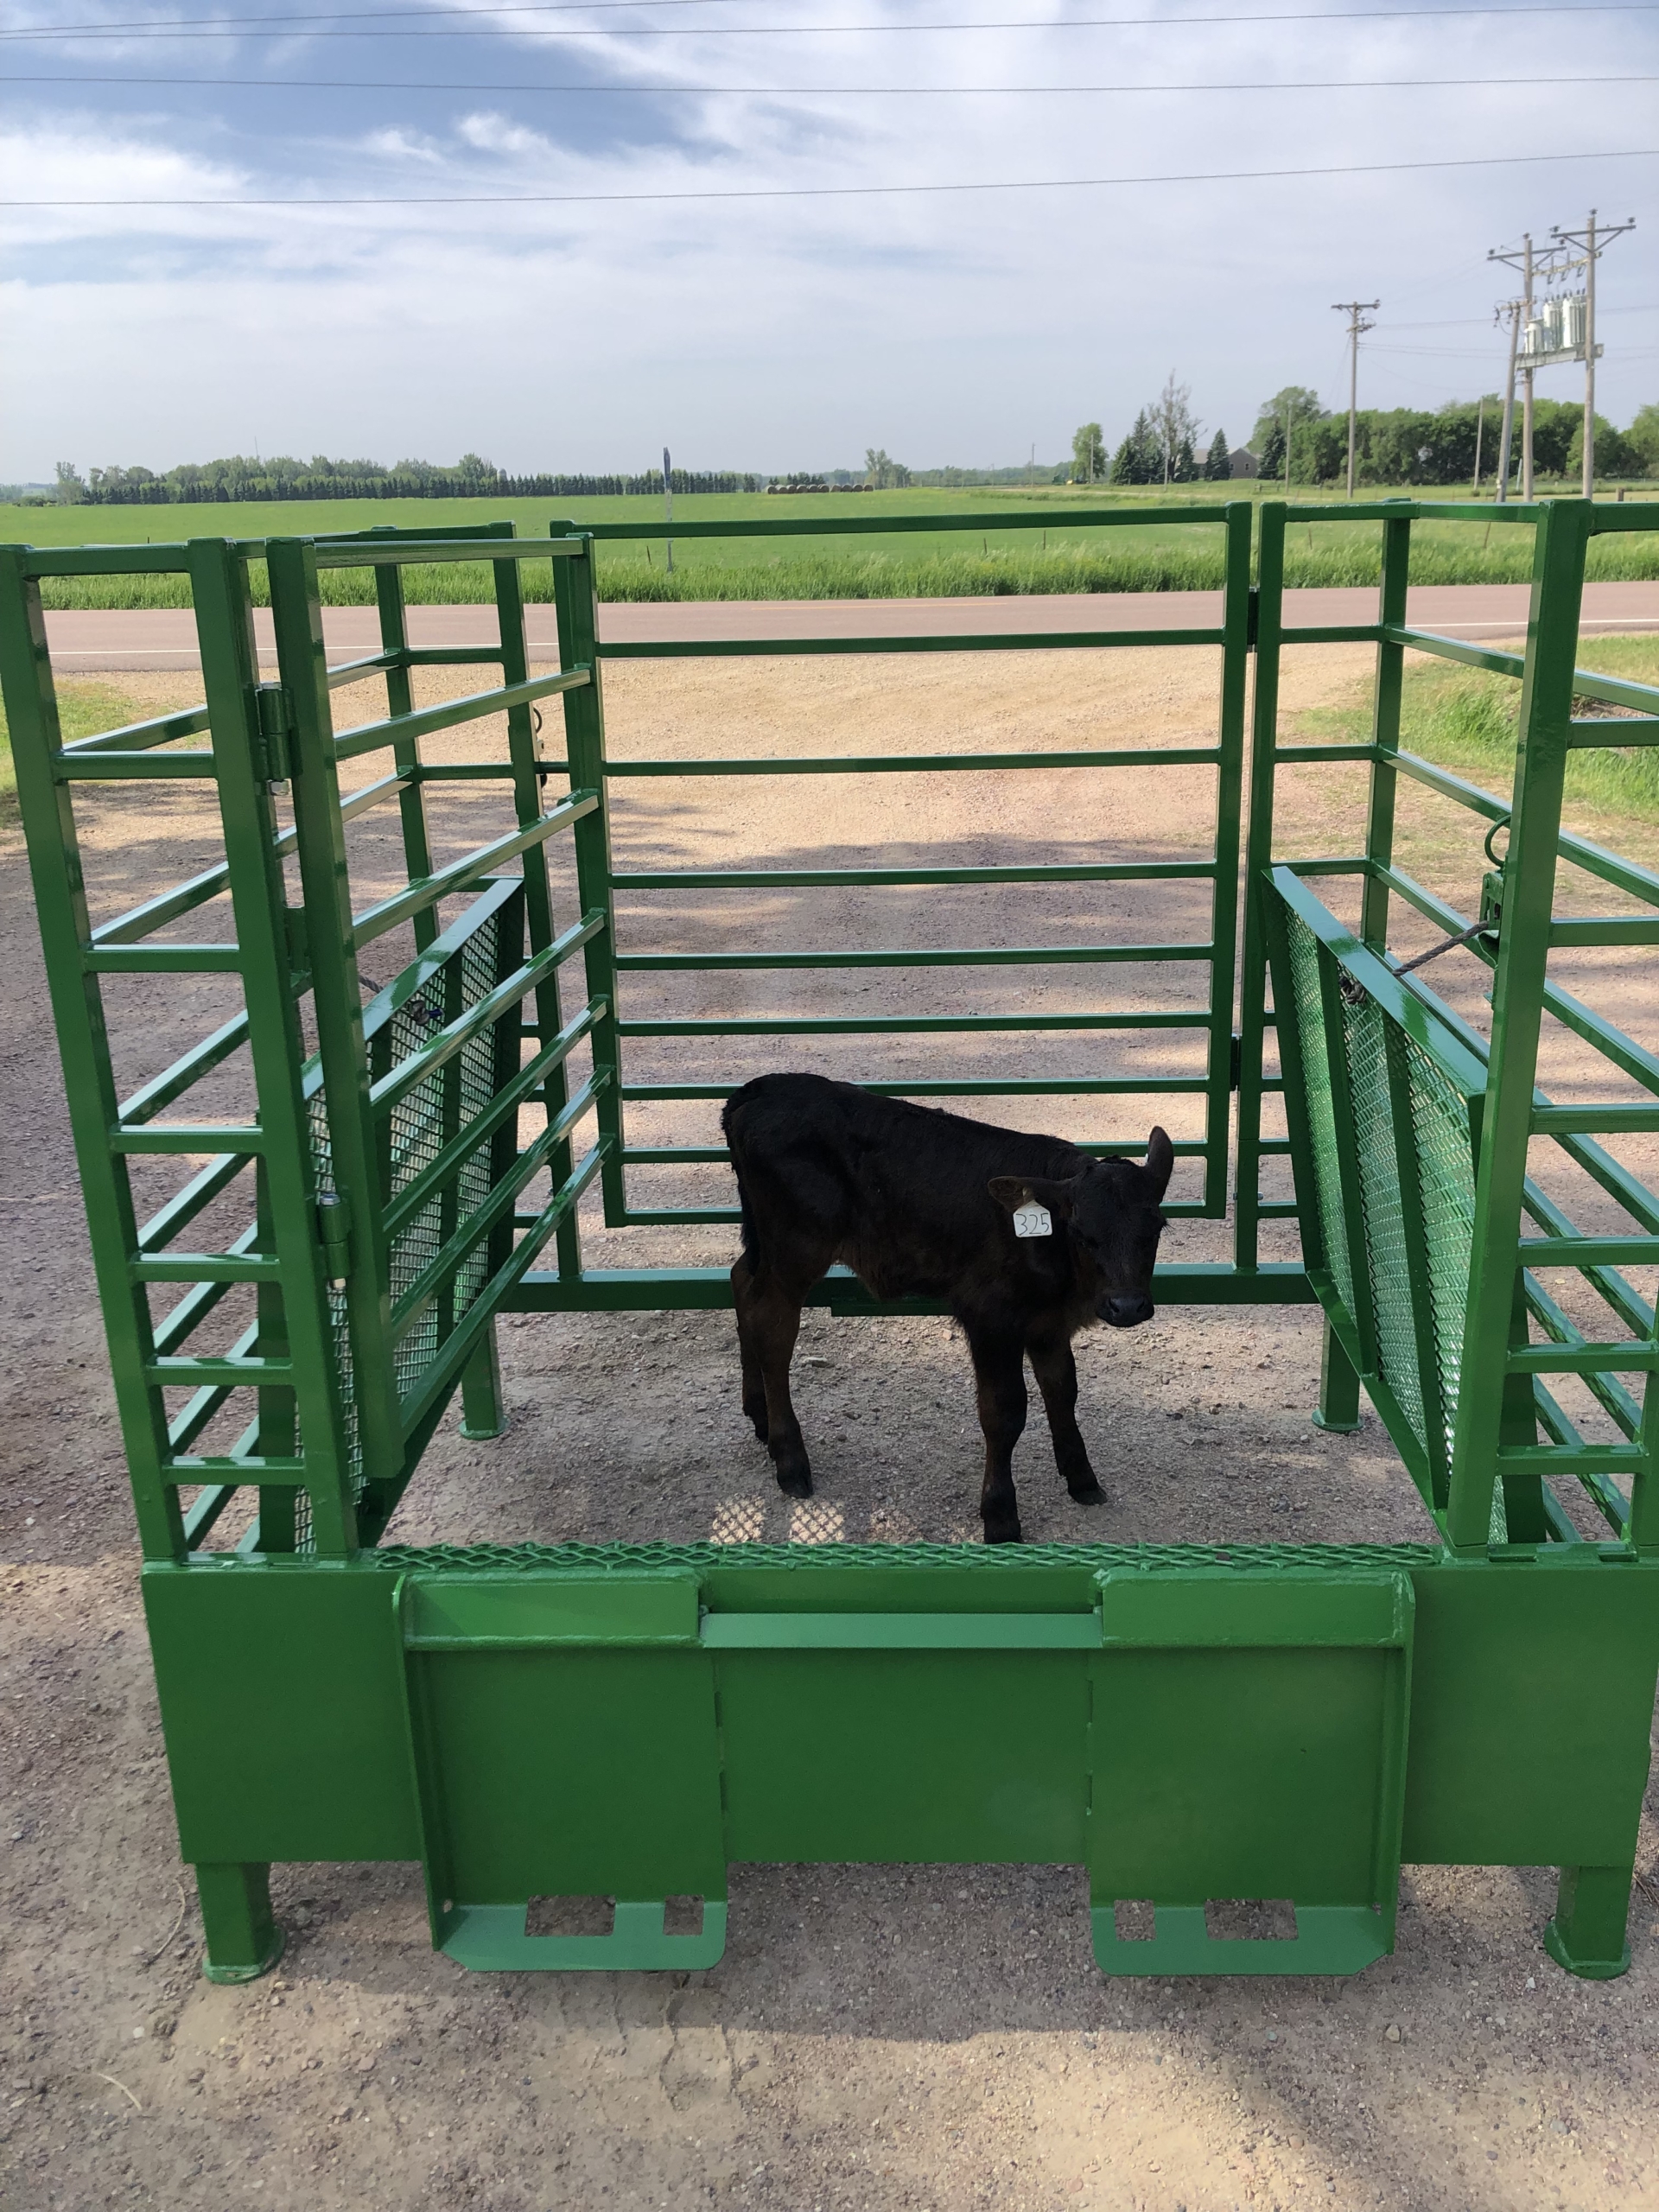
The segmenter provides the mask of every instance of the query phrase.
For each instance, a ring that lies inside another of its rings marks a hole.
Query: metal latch
[[[261,755],[261,774],[271,796],[286,796],[289,791],[290,768],[288,739],[292,722],[288,697],[284,686],[276,683],[258,685],[256,692]]]
[[[321,1195],[317,1206],[318,1224],[328,1287],[337,1291],[345,1289],[350,1266],[349,1210],[346,1198],[336,1192]]]

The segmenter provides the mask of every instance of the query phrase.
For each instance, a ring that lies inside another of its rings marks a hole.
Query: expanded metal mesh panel
[[[1332,1090],[1324,1046],[1324,1022],[1318,942],[1312,931],[1293,917],[1287,925],[1296,1028],[1303,1065],[1306,1112],[1311,1137],[1318,1212],[1325,1261],[1344,1307],[1353,1312],[1353,1276],[1342,1198]]]
[[[1292,911],[1286,917],[1296,1034],[1303,1068],[1314,1194],[1332,1280],[1345,1308],[1364,1336],[1365,1319],[1355,1307],[1355,1257],[1370,1303],[1370,1353],[1416,1443],[1437,1471],[1448,1465],[1459,1401],[1475,1205],[1475,1173],[1469,1103],[1440,1065],[1329,952],[1305,921]],[[1329,961],[1340,1017],[1340,1084],[1333,1085],[1320,966]],[[1349,1253],[1343,1185],[1344,1159],[1351,1162],[1365,1246],[1362,1255]],[[1421,1331],[1426,1303],[1433,1367],[1426,1376]],[[1421,1249],[1408,1217],[1421,1219]]]
[[[1448,1461],[1461,1384],[1461,1360],[1475,1216],[1475,1176],[1468,1103],[1427,1055],[1407,1038],[1402,1047],[1409,1074],[1409,1090],[1427,1256],[1428,1290],[1433,1317],[1433,1336],[1445,1421],[1445,1448]]]
[[[1354,1148],[1365,1239],[1365,1262],[1376,1335],[1378,1371],[1397,1400],[1420,1444],[1427,1448],[1427,1429],[1419,1371],[1412,1277],[1401,1192],[1401,1165],[1389,1080],[1384,1018],[1376,1001],[1347,988],[1341,994],[1343,1040],[1354,1128]]]
[[[493,1028],[471,1039],[460,1056],[456,1078],[459,1128],[465,1128],[488,1107],[496,1089],[496,1040]],[[470,940],[461,953],[460,966],[462,1003],[474,1005],[493,988],[498,975],[499,926],[493,919],[489,928]],[[484,1202],[492,1186],[492,1142],[487,1137],[470,1151],[458,1172],[455,1184],[460,1218],[465,1218]],[[454,1316],[459,1319],[469,1307],[490,1274],[488,1239],[478,1243],[455,1275],[453,1292]]]
[[[407,1094],[391,1110],[387,1127],[388,1167],[387,1198],[397,1198],[435,1160],[445,1141],[447,1071],[441,1069]],[[452,1006],[451,963],[400,1005],[374,1039],[378,1059],[392,1070],[426,1044],[461,1008],[459,1001]],[[429,1199],[388,1243],[389,1284],[394,1308],[438,1255],[446,1232],[447,1195],[440,1190]],[[399,1397],[406,1395],[435,1355],[440,1340],[440,1316],[436,1305],[429,1305],[400,1340],[394,1351],[394,1370]]]

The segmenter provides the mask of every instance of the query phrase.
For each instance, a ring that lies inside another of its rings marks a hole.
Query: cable
[[[0,208],[291,208],[365,207],[563,205],[885,196],[1035,191],[1354,175],[1659,156],[1657,148],[1459,158],[1400,162],[1334,165],[1294,168],[933,184],[785,188],[710,188],[686,191],[549,194],[323,196],[303,198],[254,197],[231,199],[123,197],[88,199],[0,200]]]
[[[1160,85],[931,86],[887,87],[870,86],[716,86],[701,85],[480,83],[476,82],[359,80],[61,75],[10,75],[0,77],[0,92],[8,85],[49,85],[318,90],[551,95],[681,96],[692,98],[937,97],[1169,94],[1395,89],[1473,88],[1632,85],[1659,83],[1659,75],[1634,75],[1627,72],[1599,76],[1565,77],[1554,73],[1538,77],[1212,82]]]
[[[537,29],[542,40],[682,37],[757,37],[783,35],[863,35],[890,33],[946,33],[1019,30],[1067,30],[1086,28],[1156,28],[1161,30],[1267,22],[1354,22],[1433,18],[1580,16],[1591,13],[1649,14],[1659,13],[1659,0],[1595,0],[1579,7],[1546,0],[1546,4],[1356,10],[1317,10],[1175,17],[1027,19],[967,22],[726,26],[699,26],[667,29],[658,27],[620,26],[572,30]],[[183,29],[134,23],[124,26],[0,31],[0,39],[35,41],[99,38],[175,40],[294,37],[362,38],[457,37],[473,35],[470,29],[265,30],[213,25],[203,19]],[[437,11],[465,13],[469,18],[537,12],[535,9]]]

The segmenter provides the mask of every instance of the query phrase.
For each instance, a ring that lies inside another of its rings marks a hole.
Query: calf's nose
[[[1109,1298],[1104,1307],[1103,1317],[1110,1325],[1125,1328],[1137,1325],[1152,1319],[1154,1313],[1154,1301],[1143,1295]]]

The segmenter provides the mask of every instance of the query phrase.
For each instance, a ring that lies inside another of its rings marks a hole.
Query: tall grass
[[[672,575],[640,559],[633,546],[600,549],[600,598],[606,601],[665,602],[841,600],[1211,590],[1224,582],[1221,546],[1081,544],[1052,548],[921,553],[823,550],[812,543],[771,541],[747,559],[729,563],[684,550]],[[1413,550],[1412,579],[1421,585],[1526,582],[1531,574],[1531,534],[1506,531],[1490,543],[1422,537]],[[183,608],[190,604],[188,582],[181,575],[48,578],[41,588],[48,609]],[[1379,579],[1380,549],[1372,537],[1334,540],[1312,531],[1287,548],[1287,582],[1293,588],[1374,586]],[[410,604],[482,605],[493,595],[490,571],[483,562],[457,562],[411,567],[404,571],[405,594]],[[1659,578],[1659,534],[1609,534],[1591,543],[1586,574],[1597,580]],[[371,607],[375,598],[371,570],[325,569],[319,579],[322,604]],[[553,598],[550,563],[526,562],[522,568],[526,600],[543,605]],[[269,604],[264,566],[253,562],[249,575],[255,605]]]
[[[1434,662],[1408,665],[1402,685],[1401,728],[1402,747],[1469,778],[1499,797],[1508,797],[1515,772],[1520,684],[1511,678]],[[1659,747],[1618,747],[1618,716],[1608,721],[1609,748],[1574,753],[1568,759],[1564,794],[1569,806],[1594,814],[1659,824]],[[1582,669],[1659,687],[1659,635],[1586,639],[1580,647]],[[1341,742],[1363,741],[1369,733],[1370,685],[1334,708],[1312,710],[1300,719],[1305,734]],[[1607,712],[1586,700],[1577,710],[1585,715]]]

